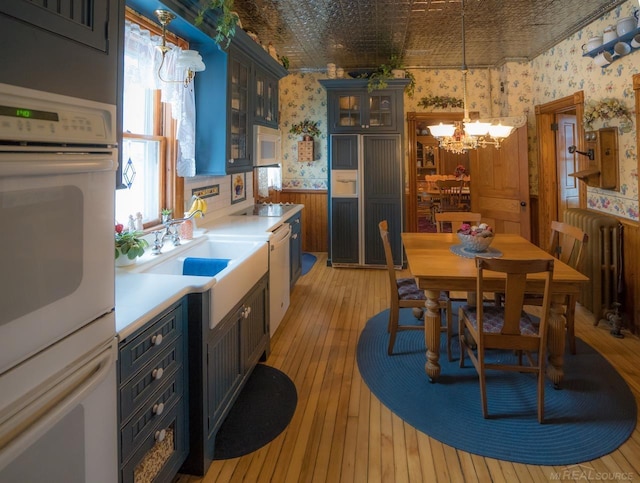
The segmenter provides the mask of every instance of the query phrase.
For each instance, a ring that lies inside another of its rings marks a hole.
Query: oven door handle
[[[53,175],[85,173],[111,171],[115,171],[117,163],[117,154],[113,152],[101,154],[73,153],[0,153],[0,177],[13,176],[30,176]]]
[[[32,393],[27,393],[24,398],[16,401],[8,407],[0,423],[0,470],[5,467],[53,426],[71,409],[81,401],[99,384],[106,378],[116,358],[117,348],[115,338],[105,346],[101,346],[98,351],[79,359],[73,364],[61,371]]]

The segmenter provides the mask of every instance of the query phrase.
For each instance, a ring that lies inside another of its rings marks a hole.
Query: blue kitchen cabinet
[[[278,129],[279,117],[279,98],[278,87],[279,77],[269,72],[265,69],[256,64],[254,71],[253,106],[253,119],[254,123]]]
[[[301,212],[298,212],[285,221],[291,225],[290,251],[290,287],[292,291],[295,284],[301,275],[302,271],[302,235]]]
[[[114,105],[118,104],[118,85],[121,81],[124,26],[124,0],[58,0],[54,2],[23,0],[1,0],[0,5],[0,42],[3,47],[1,56],[0,82]]]
[[[332,234],[330,242],[330,251],[333,263],[344,264],[357,264],[359,260],[359,240],[358,227],[359,223],[358,206],[358,198],[333,198],[331,201],[331,219],[330,230]]]
[[[196,106],[196,174],[216,176],[253,171],[253,125],[258,124],[277,126],[278,80],[288,74],[286,69],[240,28],[236,29],[236,33],[229,46],[219,47],[212,38],[215,34],[209,14],[205,16],[204,22],[198,29],[194,25],[196,12],[187,5],[176,0],[127,0],[127,4],[146,17],[155,20],[154,9],[168,9],[177,16],[169,25],[170,30],[189,42],[190,48],[199,51],[206,66],[205,70],[197,73],[194,79]],[[258,96],[259,87],[263,93]]]
[[[150,481],[172,481],[189,453],[188,420],[187,311],[186,302],[179,301],[119,343],[118,370],[119,442],[120,482],[127,483],[146,478]]]
[[[403,91],[409,80],[404,79],[390,79],[386,89],[376,89],[369,92],[366,79],[326,79],[319,82],[327,89],[328,129],[330,133],[392,132],[399,132],[403,123]]]
[[[339,136],[333,137],[331,143],[331,166],[334,170],[339,169],[354,170],[358,170],[358,159],[359,151],[358,147],[359,137],[356,135],[343,135]]]
[[[288,72],[242,30],[238,30],[228,49],[209,53],[204,59],[208,69],[197,74],[195,79],[197,111],[196,127],[197,131],[196,160],[196,174],[213,175],[220,175],[251,171],[253,167],[253,125],[260,124],[274,127],[278,126],[278,81]],[[213,66],[209,69],[210,61]]]
[[[408,79],[391,79],[385,89],[378,89],[368,92],[367,79],[328,79],[319,81],[327,91],[327,112],[330,135],[328,142],[330,182],[329,197],[329,246],[327,263],[331,266],[347,265],[378,266],[386,265],[378,227],[379,221],[388,220],[390,240],[396,265],[402,265],[403,198],[404,188],[403,180],[404,90]]]
[[[269,352],[268,307],[268,274],[266,274],[212,330],[209,326],[209,292],[189,295],[189,317],[191,330],[189,332],[190,400],[190,453],[180,472],[201,476],[205,474],[213,458],[215,447],[215,435],[258,361],[267,357]]]

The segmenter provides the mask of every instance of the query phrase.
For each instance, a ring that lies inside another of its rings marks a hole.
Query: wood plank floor
[[[586,481],[588,476],[610,481],[627,481],[640,479],[640,432],[637,428],[630,439],[615,452],[583,465],[593,469],[592,475],[567,475],[564,467],[536,466],[512,463],[478,456],[457,450],[429,437],[403,422],[373,396],[361,378],[356,364],[356,345],[360,333],[369,318],[388,307],[388,291],[386,273],[381,270],[330,268],[326,266],[326,253],[316,253],[318,259],[310,273],[300,278],[292,294],[291,305],[280,327],[272,340],[271,354],[267,363],[285,372],[295,382],[299,397],[297,409],[288,428],[270,444],[253,453],[237,459],[214,462],[203,479],[185,475],[175,478],[178,483],[215,482],[457,482],[542,482],[554,479],[564,481]],[[605,323],[593,326],[591,314],[579,306],[576,315],[576,335],[602,353],[626,379],[638,400],[640,396],[640,339],[624,331],[625,339],[612,338]]]

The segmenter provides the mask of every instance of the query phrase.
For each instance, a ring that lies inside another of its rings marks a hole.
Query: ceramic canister
[[[603,40],[602,36],[597,36],[589,39],[587,43],[583,45],[583,51],[589,52],[594,50],[602,45],[603,41]]]
[[[625,17],[618,20],[616,28],[617,34],[619,37],[635,29],[637,24],[637,19],[633,16],[628,16],[630,17]]]
[[[603,43],[605,44],[617,39],[617,34],[616,29],[614,26],[610,26],[606,28],[605,29],[603,35]]]

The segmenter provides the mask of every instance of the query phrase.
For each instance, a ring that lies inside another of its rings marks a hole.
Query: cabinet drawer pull
[[[166,430],[164,429],[156,431],[156,432],[154,436],[156,442],[161,442],[165,439],[166,435]]]
[[[295,220],[296,225],[297,224],[300,224],[300,220],[301,221],[299,218]]]
[[[157,346],[161,344],[163,339],[162,334],[157,334],[151,337],[151,341],[152,345]]]
[[[290,237],[293,239],[297,239],[298,235],[297,233],[295,234],[294,234]]]
[[[163,369],[161,368],[157,368],[152,371],[152,377],[156,380],[162,378],[163,374]]]
[[[164,410],[164,403],[158,403],[160,404],[155,404],[152,409],[152,411],[155,415],[159,415],[158,416],[162,414]]]

